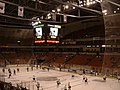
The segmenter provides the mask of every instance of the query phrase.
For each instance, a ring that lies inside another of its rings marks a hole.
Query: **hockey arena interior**
[[[120,90],[120,0],[0,0],[0,90]]]

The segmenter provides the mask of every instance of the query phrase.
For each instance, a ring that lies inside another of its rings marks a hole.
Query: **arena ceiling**
[[[101,10],[101,5],[102,1],[106,1],[112,4],[114,5],[112,6],[119,6],[120,0],[0,0],[1,3],[5,3],[5,11],[4,13],[0,13],[0,26],[11,27],[20,27],[24,26],[30,28],[31,28],[31,22],[34,21],[38,20],[38,19],[43,22],[58,23],[60,23],[61,24],[74,22],[82,20],[94,18],[103,16],[102,9]],[[18,16],[18,11],[19,7],[22,7],[23,13],[23,15],[22,16]],[[67,16],[67,20],[65,20],[66,18]]]

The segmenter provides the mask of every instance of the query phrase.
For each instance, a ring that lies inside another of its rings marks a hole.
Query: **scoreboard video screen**
[[[47,38],[47,43],[59,43],[59,31],[61,27],[60,25],[54,25],[48,24],[49,30],[49,32]]]
[[[35,28],[36,34],[37,39],[38,38],[42,38],[42,34],[43,36],[42,32],[42,28],[41,27],[39,28]]]
[[[38,28],[35,28],[36,33],[36,37],[41,39],[43,35],[42,31],[42,27]]]
[[[44,30],[44,24],[40,23],[33,23],[33,26],[35,34],[35,43],[45,43],[45,39]]]
[[[50,30],[50,37],[52,38],[56,38],[58,35],[58,28],[55,28],[51,27]]]

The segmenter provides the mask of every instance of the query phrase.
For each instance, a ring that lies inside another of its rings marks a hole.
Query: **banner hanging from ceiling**
[[[0,13],[5,13],[5,3],[0,2]]]
[[[24,7],[18,6],[18,16],[19,16],[23,17],[24,15]]]

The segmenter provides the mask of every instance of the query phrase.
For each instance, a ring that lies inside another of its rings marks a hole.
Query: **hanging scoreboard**
[[[47,44],[52,43],[59,43],[59,38],[61,26],[60,25],[48,24],[44,23],[43,25],[41,22],[35,22],[33,23],[32,24],[32,25],[34,29],[35,40],[35,44],[39,43],[37,44],[42,43],[49,43]]]

